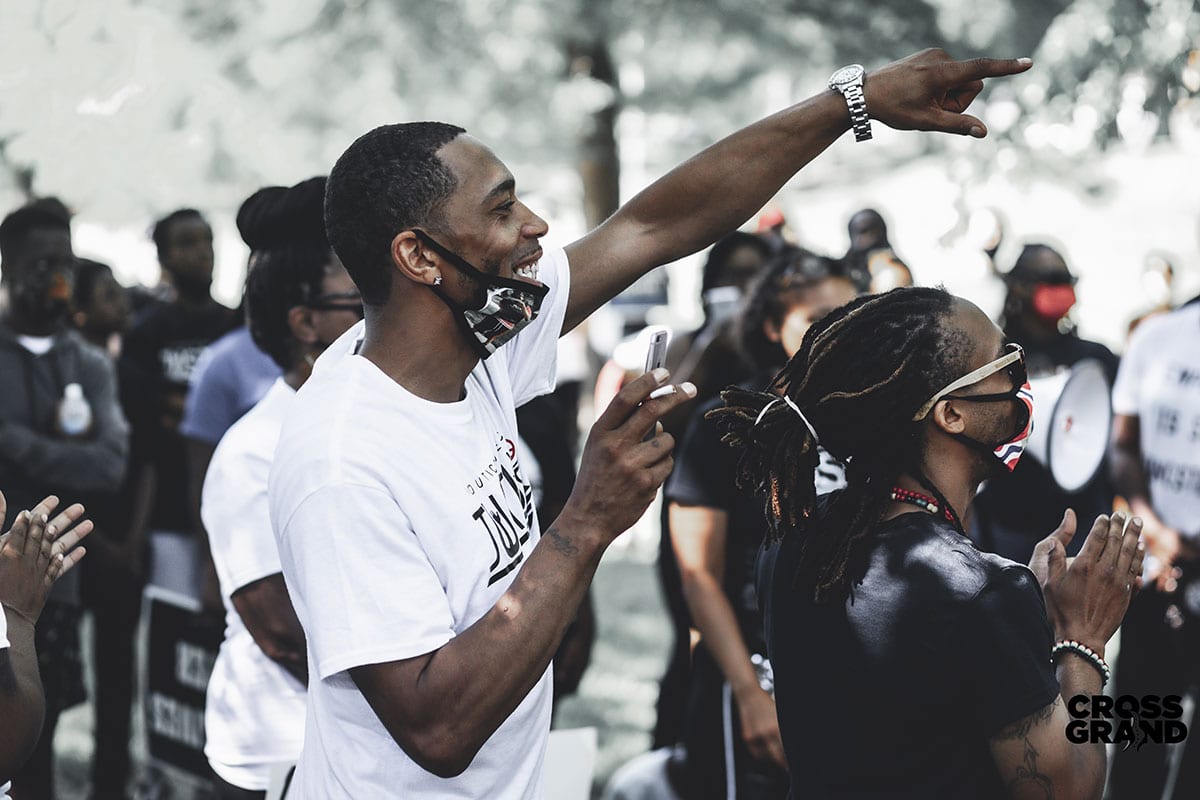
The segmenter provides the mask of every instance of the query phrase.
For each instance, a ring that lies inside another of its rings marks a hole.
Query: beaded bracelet
[[[1063,640],[1058,642],[1053,646],[1050,654],[1052,662],[1060,653],[1068,651],[1076,653],[1084,658],[1102,675],[1102,687],[1107,684],[1112,672],[1103,658],[1090,648],[1075,640]]]

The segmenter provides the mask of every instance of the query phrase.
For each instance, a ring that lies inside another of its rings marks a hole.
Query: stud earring
[[[434,278],[433,285],[437,286],[442,284],[442,276],[439,274]]]

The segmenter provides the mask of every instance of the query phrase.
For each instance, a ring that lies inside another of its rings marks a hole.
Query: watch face
[[[853,83],[862,76],[864,69],[861,65],[854,64],[844,67],[838,70],[830,77],[830,84],[844,84]]]

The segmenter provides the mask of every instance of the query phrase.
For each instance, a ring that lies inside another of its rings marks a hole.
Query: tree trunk
[[[584,76],[604,83],[613,89],[613,101],[591,114],[588,119],[581,122],[577,144],[577,166],[584,189],[584,208],[586,223],[589,230],[597,226],[613,213],[619,207],[619,161],[615,129],[619,106],[619,88],[616,71],[607,43],[603,38],[574,39],[567,43],[568,77]]]

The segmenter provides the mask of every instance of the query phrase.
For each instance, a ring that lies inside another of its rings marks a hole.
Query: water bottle
[[[59,425],[64,434],[68,436],[79,436],[88,432],[92,424],[93,417],[91,407],[84,395],[81,385],[77,383],[72,383],[65,386],[64,394],[59,409]]]

